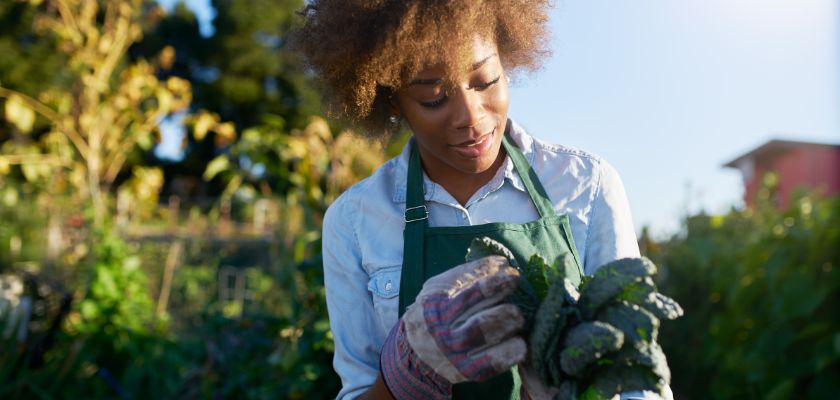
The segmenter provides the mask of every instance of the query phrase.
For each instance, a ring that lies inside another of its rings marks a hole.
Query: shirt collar
[[[411,147],[415,145],[415,139],[413,136],[403,148],[401,153],[397,158],[394,180],[393,202],[403,204],[406,200],[406,191],[407,173]],[[516,172],[509,156],[506,157],[498,173],[483,187],[478,192],[485,192],[476,198],[481,198],[503,186],[504,181],[510,182],[512,186],[518,190],[525,192],[526,190],[522,181]],[[526,133],[524,129],[511,119],[509,119],[510,127],[510,136],[524,154],[530,165],[533,165],[536,154],[534,139]],[[424,171],[423,175],[424,193],[424,200],[429,201],[435,200],[439,190],[445,193],[444,189],[434,182],[430,180]]]

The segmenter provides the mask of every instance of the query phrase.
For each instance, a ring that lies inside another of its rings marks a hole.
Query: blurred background
[[[326,313],[320,257],[320,226],[325,209],[341,192],[401,150],[406,134],[374,143],[324,115],[317,87],[285,44],[302,0],[3,0],[0,9],[0,398],[256,398],[331,398],[341,385],[331,366],[332,340]],[[657,284],[687,310],[683,318],[664,324],[660,337],[672,370],[672,387],[678,399],[835,398],[840,386],[840,190],[840,5],[834,0],[713,0],[620,2],[567,0],[559,2],[551,17],[553,53],[540,72],[514,76],[510,115],[537,137],[601,154],[620,171],[633,209],[641,250],[661,267]]]

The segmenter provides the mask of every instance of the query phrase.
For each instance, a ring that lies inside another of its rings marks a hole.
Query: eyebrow
[[[433,78],[429,79],[416,79],[412,80],[409,84],[409,86],[418,85],[431,85],[438,84],[442,82],[442,78]]]
[[[418,85],[433,85],[440,84],[443,80],[440,78],[430,78],[428,79],[415,79],[409,82],[409,86]],[[496,53],[492,53],[485,58],[477,62],[472,64],[471,69],[473,71],[479,68],[483,65],[489,60],[496,55]]]
[[[492,53],[482,60],[477,62],[472,65],[472,69],[473,71],[479,68],[483,65],[489,60],[493,57],[496,56],[496,53]]]

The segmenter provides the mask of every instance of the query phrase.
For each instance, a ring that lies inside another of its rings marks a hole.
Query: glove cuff
[[[401,320],[390,332],[381,350],[380,363],[380,369],[387,387],[395,399],[450,399],[452,392],[452,384],[436,373],[417,356],[407,341],[404,324]]]

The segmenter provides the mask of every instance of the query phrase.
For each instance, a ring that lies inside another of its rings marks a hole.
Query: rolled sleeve
[[[640,256],[629,204],[623,184],[616,170],[606,161],[601,159],[598,178],[598,185],[592,205],[591,217],[588,229],[584,270],[587,275],[591,275],[601,266],[616,259]]]
[[[381,339],[377,333],[378,329],[372,300],[367,288],[369,277],[363,267],[352,219],[358,214],[353,212],[351,202],[345,197],[336,201],[326,213],[323,225],[323,261],[328,313],[335,344],[333,367],[342,380],[342,388],[337,397],[339,399],[348,399],[357,397],[373,384],[379,371],[379,359]]]

